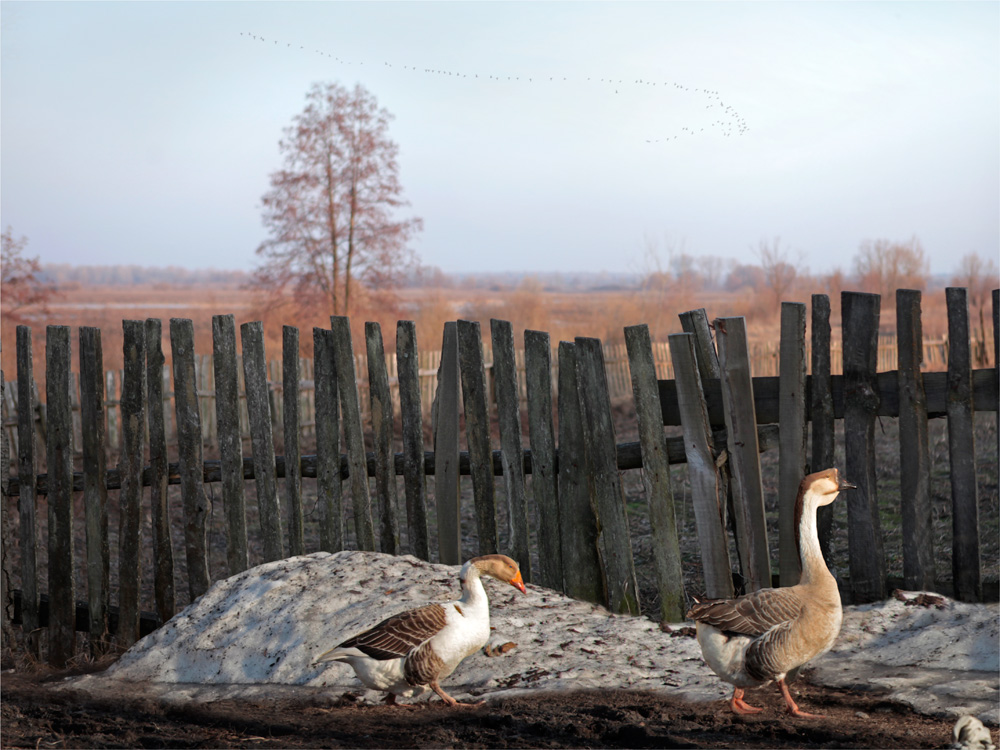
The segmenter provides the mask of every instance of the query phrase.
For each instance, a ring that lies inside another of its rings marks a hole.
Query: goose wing
[[[405,657],[416,648],[430,639],[444,628],[446,621],[445,609],[440,604],[430,604],[389,617],[368,630],[353,637],[338,645],[333,651],[346,648],[356,648],[375,660],[384,660]]]
[[[791,589],[762,589],[734,599],[714,600],[697,603],[691,607],[687,615],[691,619],[713,626],[720,631],[758,637],[777,627],[795,620],[802,613],[803,603],[800,596]]]

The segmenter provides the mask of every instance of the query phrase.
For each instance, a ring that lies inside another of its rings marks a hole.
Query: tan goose
[[[448,705],[476,705],[459,703],[441,688],[439,681],[450,675],[461,661],[486,645],[490,635],[489,602],[481,580],[483,574],[509,584],[526,593],[519,567],[513,559],[503,555],[486,555],[471,559],[461,568],[462,597],[456,601],[440,604],[430,604],[392,616],[364,632],[350,638],[320,656],[315,663],[338,661],[347,662],[368,688],[387,692],[385,703],[396,704],[396,697],[410,697],[423,693],[429,686]]]
[[[789,713],[798,716],[816,716],[800,710],[787,688],[786,676],[794,677],[800,667],[832,647],[842,625],[842,608],[837,583],[824,562],[819,544],[816,523],[817,508],[832,503],[840,491],[856,486],[841,479],[835,468],[805,476],[800,486],[795,506],[796,541],[801,563],[801,575],[799,585],[777,589],[762,589],[734,599],[697,602],[686,615],[697,622],[697,638],[707,664],[720,678],[735,685],[730,705],[735,713],[756,713],[763,710],[745,703],[743,689],[778,682]]]

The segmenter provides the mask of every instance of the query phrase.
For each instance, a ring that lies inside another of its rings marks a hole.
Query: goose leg
[[[730,706],[733,711],[738,714],[755,714],[764,710],[761,708],[752,706],[746,703],[743,698],[744,694],[744,689],[736,687],[734,691],[733,695],[730,701]]]
[[[798,717],[809,718],[822,718],[822,715],[809,713],[801,710],[792,698],[788,687],[784,679],[780,679],[778,683],[790,714]]]
[[[438,694],[447,705],[455,707],[475,707],[483,705],[486,701],[481,701],[474,703],[464,703],[457,701],[445,692],[436,681],[433,681],[428,684],[434,692]]]
[[[383,703],[386,705],[407,709],[416,709],[417,707],[412,704],[405,704],[397,703],[396,696],[395,694],[390,692],[383,700]]]

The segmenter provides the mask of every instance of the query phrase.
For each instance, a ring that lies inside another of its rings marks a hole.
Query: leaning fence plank
[[[408,544],[411,554],[425,560],[430,560],[428,532],[425,477],[423,471],[423,427],[421,405],[419,362],[415,323],[411,321],[398,321],[396,335],[397,373],[399,393],[403,452],[403,468]]]
[[[640,603],[624,496],[617,464],[615,435],[601,343],[596,339],[578,337],[575,341],[576,349],[576,368],[585,447],[587,473],[599,525],[600,541],[607,582],[608,606],[614,613],[640,614]]]
[[[525,375],[528,406],[529,437],[531,448],[531,486],[537,517],[538,583],[552,589],[563,590],[563,562],[560,539],[561,520],[557,494],[556,457],[553,425],[552,372],[550,338],[547,333],[527,330],[524,335],[525,347]]]
[[[319,538],[321,551],[336,552],[344,549],[344,526],[342,504],[342,482],[340,468],[339,418],[336,365],[334,351],[333,331],[315,326],[313,332],[314,356],[315,420],[317,499],[319,518]]]
[[[245,389],[250,423],[255,482],[262,539],[262,551],[264,563],[283,559],[283,542],[280,506],[278,502],[270,400],[268,389],[266,359],[264,346],[262,321],[254,321],[241,324],[241,335]]]
[[[758,437],[754,407],[754,396],[744,317],[716,319],[715,325],[720,365],[724,412],[726,421],[737,534],[737,545],[748,592],[771,586],[771,572],[758,445]]]
[[[435,501],[437,516],[439,559],[442,564],[455,565],[461,563],[459,412],[460,372],[457,322],[445,322],[443,330],[441,356],[438,375],[438,391],[434,411]]]
[[[374,446],[375,484],[379,510],[379,539],[380,551],[387,554],[399,554],[399,532],[396,511],[397,498],[393,446],[393,406],[389,386],[384,347],[380,325],[376,322],[366,322],[365,327],[371,413]]]
[[[811,324],[811,389],[810,398],[811,444],[811,473],[835,467],[835,424],[832,392],[830,302],[828,295],[815,293],[812,297]],[[817,513],[817,528],[820,545],[825,560],[831,561],[831,545],[833,510],[831,505],[820,507]]]
[[[679,313],[683,332],[694,335],[694,343],[700,380],[717,379],[721,376],[717,352],[712,340],[712,330],[705,308]],[[725,423],[721,417],[714,424],[721,425]]]
[[[349,319],[344,316],[332,316],[331,323],[333,333],[337,381],[342,413],[343,428],[348,458],[349,472],[349,484],[351,489],[357,545],[360,550],[375,551],[375,544],[363,433],[359,394]]]
[[[695,335],[690,333],[668,335],[675,376],[694,510],[705,584],[705,594],[711,598],[731,598],[734,592],[725,523],[726,483],[722,468],[717,464],[712,452],[712,434],[699,370],[696,361]]]
[[[35,450],[35,416],[36,408],[35,385],[33,374],[32,333],[30,327],[21,325],[16,328],[18,411],[18,455],[19,507],[22,601],[22,627],[25,637],[25,649],[36,658],[39,654],[39,627],[37,565],[36,477]]]
[[[507,321],[491,319],[491,332],[494,366],[494,377],[501,448],[501,459],[507,508],[509,555],[518,562],[525,581],[531,581],[530,546],[524,478],[522,435],[512,324]]]
[[[876,380],[877,349],[880,307],[880,295],[852,292],[842,292],[843,357],[845,405],[844,410],[844,424],[846,463],[845,478],[857,485],[857,489],[847,491],[849,567],[852,603],[864,603],[884,599],[886,595],[885,563],[881,525],[878,509],[874,431],[879,399]]]
[[[779,379],[779,573],[781,587],[798,584],[800,567],[797,547],[794,511],[799,486],[805,474],[807,433],[806,410],[806,307],[804,303],[781,302],[781,317]]]
[[[948,358],[948,379],[949,393],[947,413],[953,517],[953,576],[956,599],[972,602],[982,599],[978,496],[976,473],[974,419],[972,391],[970,329],[966,288],[946,288],[949,339]]]
[[[160,319],[148,318],[145,322],[147,409],[150,465],[150,497],[153,555],[153,576],[155,607],[161,621],[165,622],[173,616],[175,609],[174,563],[168,497],[168,463],[164,401],[164,356],[162,348],[162,328]]]
[[[479,554],[497,553],[497,519],[490,440],[490,424],[487,406],[486,380],[483,359],[483,350],[479,322],[460,320],[457,324],[457,332],[466,428],[472,475],[479,550]]]
[[[75,604],[73,510],[73,467],[72,418],[70,396],[70,327],[49,325],[46,332],[47,470],[49,484],[48,507],[49,663],[61,668],[75,655]]]
[[[576,366],[577,348],[573,342],[560,342],[558,352],[558,420],[559,440],[558,463],[558,493],[561,547],[563,556],[564,592],[574,598],[601,604],[607,602],[605,573],[601,558],[598,523],[587,482],[583,423]]]
[[[283,448],[286,469],[285,484],[289,523],[289,552],[291,556],[301,555],[305,553],[303,508],[301,489],[300,450],[299,347],[299,328],[292,326],[283,326],[282,396]]]
[[[921,368],[923,357],[921,307],[921,291],[900,289],[896,291],[898,363],[900,474],[904,586],[911,590],[933,590],[935,583],[927,407]]]
[[[185,544],[189,595],[192,601],[204,594],[210,583],[207,547],[208,506],[203,484],[203,456],[199,408],[195,385],[193,323],[191,319],[171,318],[170,333],[174,381],[174,396],[178,444],[178,457],[185,524]]]
[[[249,568],[245,492],[243,474],[242,439],[240,428],[240,402],[234,315],[213,315],[213,361],[215,376],[215,402],[218,446],[220,454],[222,489],[226,534],[227,568],[230,577]]]
[[[108,621],[107,616],[110,592],[107,489],[106,482],[107,465],[104,396],[104,372],[100,329],[93,327],[79,327],[80,353],[81,429],[84,482],[85,532],[90,648],[91,655],[97,658],[107,650]]]
[[[116,640],[119,646],[129,648],[139,637],[141,570],[141,505],[145,426],[145,359],[144,322],[137,320],[124,320],[123,325],[123,353],[124,369],[121,400],[122,428],[122,448],[119,463],[122,486],[119,497],[120,512],[119,535],[119,607]]]
[[[660,608],[661,618],[668,622],[683,622],[685,611],[683,577],[668,459],[651,340],[648,326],[644,324],[624,328],[637,416],[642,457],[642,473],[649,511],[656,576],[661,601]]]
[[[4,422],[0,427],[0,546],[0,600],[0,650],[13,649],[14,637],[11,625],[13,618],[13,591],[11,587],[12,568],[10,558],[12,549],[11,524],[8,515],[9,504],[6,499],[9,476],[10,454],[10,446],[6,427],[8,386],[2,370],[0,370],[0,402],[3,406],[2,411]]]

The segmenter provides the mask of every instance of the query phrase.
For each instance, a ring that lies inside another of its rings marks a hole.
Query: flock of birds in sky
[[[676,82],[639,79],[628,80],[609,77],[587,77],[585,82],[605,86],[607,91],[617,95],[627,86],[645,87],[649,89],[670,90],[688,92],[706,97],[705,110],[718,109],[718,118],[699,127],[681,127],[677,133],[659,138],[647,138],[646,143],[653,144],[669,142],[715,130],[724,137],[743,136],[749,129],[746,119],[733,107],[725,103],[717,90],[686,86]],[[383,61],[383,68],[400,68],[407,71],[428,75],[521,84],[544,83],[563,83],[572,80],[564,76],[542,76],[480,75],[412,65],[395,65]],[[350,61],[319,49],[309,51],[305,45],[266,38],[251,32],[240,32],[240,36],[264,43],[271,42],[274,46],[314,53],[343,65],[364,65],[363,61]]]

